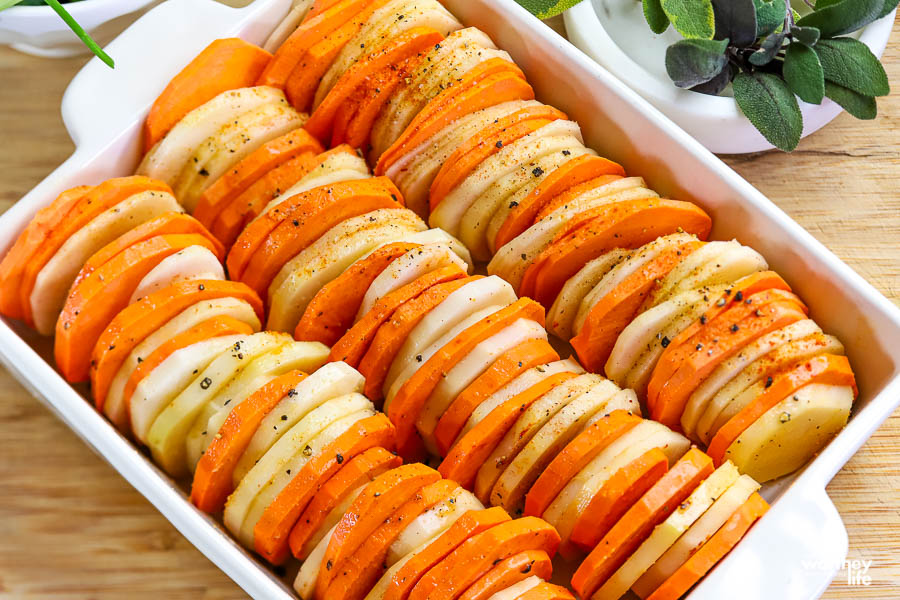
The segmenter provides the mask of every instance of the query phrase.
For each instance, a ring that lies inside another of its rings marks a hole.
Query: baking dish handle
[[[800,487],[795,482],[790,493],[784,493],[761,520],[757,522],[738,546],[698,585],[690,596],[690,600],[730,598],[728,599],[815,598],[820,597],[844,565],[848,550],[848,536],[840,515],[822,485]]]

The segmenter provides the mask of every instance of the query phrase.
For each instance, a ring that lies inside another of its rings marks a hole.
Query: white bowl
[[[570,41],[650,102],[714,153],[744,153],[768,150],[774,148],[752,125],[729,96],[710,96],[678,88],[670,81],[664,66],[665,49],[681,37],[671,27],[661,35],[652,34],[644,18],[641,3],[634,0],[586,0],[565,13],[566,32]],[[841,106],[826,98],[820,106],[800,102],[804,125],[802,136],[810,135],[831,121],[842,111]],[[895,19],[892,14],[870,25],[855,35],[879,57],[883,54]]]
[[[9,45],[15,49],[26,53],[44,57],[66,57],[91,52],[49,5],[35,6],[15,6],[0,12],[0,44]],[[161,0],[82,0],[62,5],[84,29],[102,46],[122,31],[142,13]]]

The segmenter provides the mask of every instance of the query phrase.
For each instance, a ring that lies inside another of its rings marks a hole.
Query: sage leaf
[[[729,40],[708,40],[686,39],[675,43],[668,47],[665,62],[667,71],[674,84],[682,88],[689,88],[709,81],[721,72],[728,62],[725,53]]]
[[[735,72],[735,68],[729,63],[714,77],[708,81],[697,85],[690,88],[692,91],[708,95],[718,96],[724,90],[734,77]]]
[[[815,51],[807,46],[800,43],[793,43],[788,46],[783,67],[783,76],[792,92],[805,102],[812,104],[821,104],[825,91],[825,81],[823,68]]]
[[[871,120],[876,118],[877,114],[877,106],[875,98],[868,96],[864,96],[844,87],[829,81],[825,81],[825,96],[831,99],[838,104],[854,117],[863,120]]]
[[[764,66],[771,62],[782,48],[786,35],[786,31],[775,31],[765,38],[759,50],[750,55],[749,60],[753,65],[760,66]]]
[[[824,7],[817,6],[815,11],[806,15],[797,21],[795,25],[814,27],[819,29],[823,37],[834,37],[855,31],[867,25],[878,18],[884,5],[885,0],[843,0]]]
[[[853,38],[836,38],[820,41],[814,48],[822,65],[826,79],[866,96],[878,97],[887,95],[890,91],[887,75],[883,67],[877,58],[865,44]]]
[[[820,40],[820,33],[818,29],[814,27],[799,27],[795,26],[791,28],[791,34],[795,40],[810,47],[814,46]]]
[[[792,151],[799,143],[803,127],[802,116],[795,96],[781,78],[770,73],[757,72],[751,73],[741,72],[733,80],[734,97],[741,111],[771,144],[784,151]]]
[[[892,12],[897,7],[900,0],[884,0],[884,5],[882,9],[879,14],[878,18],[882,18],[886,16]]]
[[[666,31],[670,23],[667,15],[663,10],[659,0],[643,0],[643,10],[645,18],[652,32],[660,34]]]
[[[758,38],[767,36],[776,31],[779,27],[783,25],[786,17],[786,3],[780,0],[753,0],[756,11],[757,28],[756,37]]]
[[[581,2],[581,0],[517,0],[518,3],[538,18],[543,19],[547,19],[560,14],[572,7]]]
[[[712,0],[715,14],[715,39],[730,39],[733,46],[744,47],[751,45],[756,39],[757,24],[756,19],[756,10],[753,0]]]
[[[711,0],[661,0],[662,8],[675,29],[684,37],[688,39],[700,39],[709,40],[713,38],[715,33],[715,15]]]

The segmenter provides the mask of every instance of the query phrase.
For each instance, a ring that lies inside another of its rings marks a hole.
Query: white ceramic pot
[[[665,70],[664,59],[666,47],[682,38],[671,27],[661,35],[652,34],[644,18],[641,3],[635,0],[585,0],[565,13],[565,24],[569,40],[650,102],[714,153],[746,153],[768,150],[773,148],[742,114],[731,96],[710,96],[678,88],[670,80]],[[813,133],[835,118],[843,109],[827,98],[820,106],[800,102],[804,122],[803,137]],[[894,17],[893,13],[857,33],[856,37],[868,45],[877,56],[882,56],[891,32]]]
[[[36,6],[15,6],[0,12],[0,44],[8,45],[20,51],[39,56],[50,57],[66,57],[90,52],[53,9],[46,5]],[[78,23],[102,46],[119,34],[142,13],[161,0],[83,0],[63,5]]]

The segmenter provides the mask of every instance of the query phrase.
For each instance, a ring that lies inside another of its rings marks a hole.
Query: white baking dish
[[[847,534],[824,486],[900,403],[900,311],[763,196],[640,97],[511,0],[443,0],[466,25],[480,26],[517,60],[543,100],[562,109],[583,125],[586,141],[604,155],[623,163],[630,173],[644,175],[660,193],[697,201],[714,216],[714,238],[735,238],[760,250],[808,303],[817,322],[843,340],[858,377],[860,397],[849,426],[803,472],[765,487],[764,494],[774,505],[741,545],[696,588],[691,598],[815,598],[825,590],[847,552]],[[244,9],[233,9],[210,0],[170,0],[147,13],[108,47],[118,60],[114,72],[94,58],[72,81],[63,99],[62,116],[77,148],[71,157],[0,218],[0,253],[7,249],[32,215],[66,188],[132,172],[138,158],[140,124],[153,99],[176,72],[213,39],[236,35],[259,44],[289,8],[290,0],[259,0]],[[236,545],[216,522],[193,508],[181,490],[85,402],[85,390],[67,385],[48,360],[50,344],[13,322],[0,322],[0,359],[29,390],[48,405],[155,506],[208,557],[255,598],[292,598],[292,593],[271,571]]]

